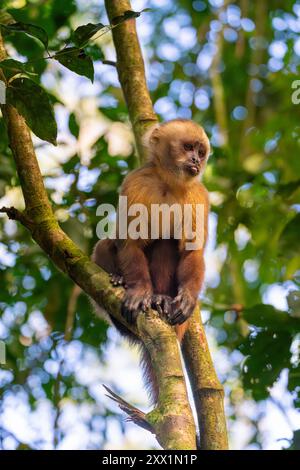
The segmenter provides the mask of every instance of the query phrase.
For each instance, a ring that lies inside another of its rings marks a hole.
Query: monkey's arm
[[[185,250],[180,259],[177,271],[178,293],[173,302],[173,308],[172,317],[170,321],[171,324],[181,324],[187,320],[192,313],[196,305],[197,299],[203,283],[205,267],[204,261],[203,250],[194,250],[189,251]]]
[[[135,320],[140,310],[146,311],[151,306],[152,286],[148,263],[147,259],[142,248],[137,241],[132,240],[128,240],[119,247],[118,253],[119,265],[125,281],[127,288],[123,303],[122,312],[127,321],[132,322]]]

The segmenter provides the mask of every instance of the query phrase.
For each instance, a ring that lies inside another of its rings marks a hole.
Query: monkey
[[[138,203],[144,205],[148,216],[154,204],[165,204],[168,208],[177,203],[182,208],[186,203],[192,206],[192,225],[195,229],[195,208],[198,203],[204,208],[202,221],[203,239],[202,246],[192,250],[186,248],[186,237],[182,231],[182,238],[176,239],[174,235],[175,225],[174,215],[170,219],[171,223],[170,238],[163,237],[161,222],[157,239],[129,237],[122,239],[117,235],[116,240],[106,239],[98,241],[94,248],[92,260],[111,275],[111,281],[114,286],[123,285],[125,289],[125,295],[122,304],[122,314],[128,323],[134,323],[141,312],[146,312],[151,306],[174,327],[180,342],[188,326],[188,320],[194,310],[204,279],[204,249],[207,237],[209,204],[208,193],[200,178],[205,168],[210,151],[210,143],[203,128],[192,120],[176,119],[155,126],[146,134],[145,143],[148,154],[147,162],[141,167],[129,173],[125,178],[121,187],[120,196],[127,196],[128,208]],[[112,323],[116,326],[120,333],[136,344],[141,346],[146,379],[149,383],[151,400],[156,403],[158,399],[158,391],[155,377],[147,350],[141,343],[139,339],[122,324],[111,318]],[[149,227],[151,223],[149,216],[146,223]],[[127,214],[129,222],[133,219]]]

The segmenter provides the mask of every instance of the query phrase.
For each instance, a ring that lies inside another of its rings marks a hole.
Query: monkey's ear
[[[161,126],[157,125],[152,130],[150,137],[150,143],[157,143],[159,140],[160,131],[160,127]]]
[[[143,142],[144,146],[149,148],[152,145],[158,142],[159,138],[159,131],[160,125],[158,124],[156,124],[150,128],[145,134],[143,137]]]

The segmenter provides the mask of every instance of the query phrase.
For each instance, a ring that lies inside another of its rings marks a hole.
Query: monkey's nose
[[[197,164],[199,164],[199,159],[197,157],[193,156],[192,159],[192,163]]]

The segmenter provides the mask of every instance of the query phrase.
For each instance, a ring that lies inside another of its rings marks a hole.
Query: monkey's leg
[[[95,246],[92,257],[92,260],[99,266],[107,272],[110,276],[111,282],[114,287],[121,286],[126,287],[123,276],[118,266],[117,249],[116,245],[114,240],[105,239],[99,241]]]
[[[176,240],[157,240],[150,247],[148,255],[151,277],[153,285],[152,308],[156,309],[160,315],[164,314],[168,318],[171,313],[172,308],[171,304],[172,298],[177,294],[176,271],[179,258],[178,253],[178,245]]]

